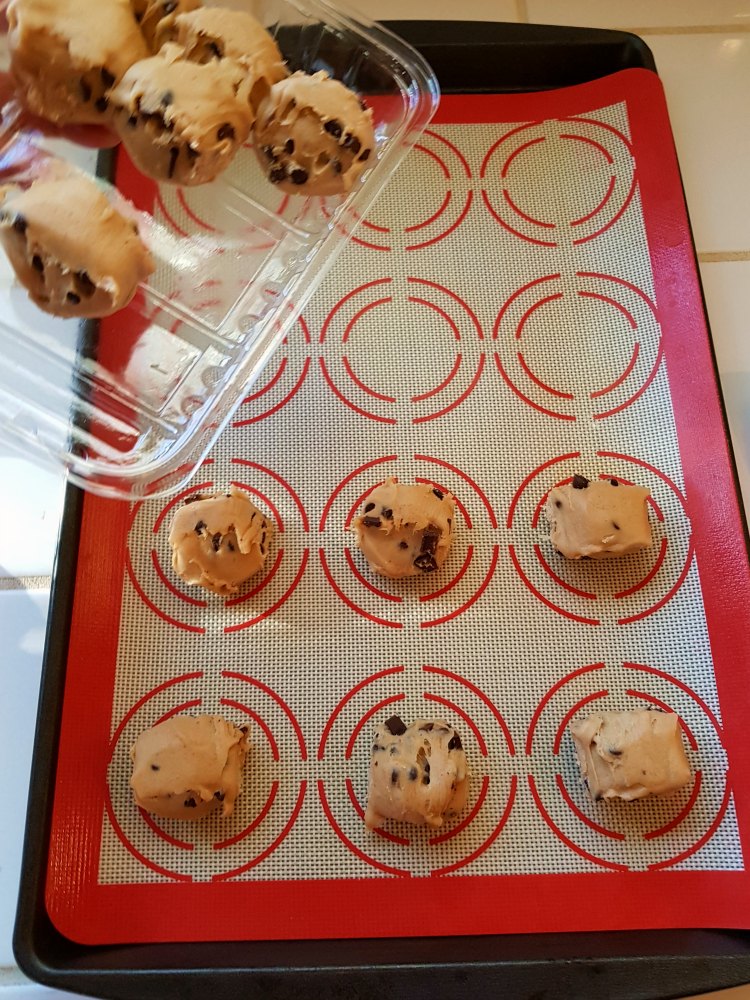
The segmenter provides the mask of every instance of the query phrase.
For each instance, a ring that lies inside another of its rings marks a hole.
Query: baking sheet
[[[740,668],[747,660],[747,559],[661,85],[649,72],[629,71],[596,83],[542,95],[445,99],[438,120],[384,195],[187,492],[239,482],[280,524],[275,560],[242,600],[226,603],[183,591],[171,574],[166,538],[171,500],[126,506],[86,498],[46,893],[49,914],[64,934],[83,942],[432,934],[748,924],[738,897],[745,892],[742,712],[747,709]],[[129,798],[127,752],[136,732],[172,711],[198,709],[250,720],[256,736],[246,789],[231,824],[169,825],[140,816]],[[372,726],[396,706],[406,718],[435,711],[460,727],[473,768],[472,793],[467,813],[441,833],[392,826],[367,835],[361,820]],[[588,804],[576,774],[565,724],[577,710],[645,706],[679,711],[695,776],[692,786],[668,802]],[[450,561],[440,577],[392,584],[370,577],[345,530],[364,492],[389,472],[452,489],[459,502],[460,527]],[[555,561],[538,511],[547,488],[575,473],[616,476],[652,487],[655,543],[650,553],[603,566]],[[374,926],[372,914],[389,905],[394,893],[421,906],[419,923],[409,907]],[[591,909],[590,894],[617,886],[617,908]],[[513,907],[497,907],[498,892],[513,900]]]

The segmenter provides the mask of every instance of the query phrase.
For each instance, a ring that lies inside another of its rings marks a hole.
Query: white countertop
[[[721,380],[745,505],[750,508],[750,337],[747,332],[750,309],[750,186],[747,181],[750,151],[750,0],[462,0],[461,5],[445,0],[361,0],[356,6],[375,18],[462,18],[626,28],[640,34],[652,49],[665,87],[685,186]],[[40,470],[12,454],[0,443],[0,590],[0,631],[4,653],[0,670],[0,729],[3,751],[0,755],[0,822],[0,1000],[51,1000],[69,995],[28,983],[15,965],[11,945],[34,726],[50,584],[63,495],[62,475]],[[750,998],[750,987],[727,992],[727,1000]]]

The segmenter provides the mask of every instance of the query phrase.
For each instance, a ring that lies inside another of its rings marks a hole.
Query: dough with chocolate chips
[[[192,11],[200,7],[200,0],[130,0],[135,18],[151,52],[156,52],[167,39],[163,37],[158,37],[164,25],[172,24],[175,18],[181,14]]]
[[[572,723],[570,727],[580,768],[593,800],[617,798],[631,800],[650,795],[665,795],[678,789],[690,782],[691,774],[681,735],[680,719],[676,714],[643,709],[634,711],[602,712]]]
[[[386,819],[402,820],[414,824],[426,824],[432,827],[443,826],[444,817],[462,812],[468,799],[469,770],[459,734],[442,719],[432,720],[418,719],[408,726],[396,715],[377,728],[371,752],[367,803],[365,822],[369,830],[381,826]]]
[[[349,191],[365,168],[376,150],[371,111],[362,105],[356,94],[321,70],[311,76],[298,72],[273,85],[258,109],[254,136],[256,153],[270,181],[287,193],[311,195],[330,195]]]
[[[590,558],[595,559],[626,555],[650,547],[651,537],[647,502],[651,490],[641,486],[621,484],[617,479],[603,479],[591,481],[577,474],[571,483],[551,489],[545,506],[545,514],[551,525],[550,539],[555,549],[568,559]]]
[[[135,293],[139,282],[144,281],[154,269],[153,261],[139,234],[136,223],[121,214],[92,180],[78,173],[62,178],[36,181],[26,190],[11,186],[0,190],[0,239],[18,279],[24,286],[33,302],[46,312],[63,317],[104,317],[126,306]]]
[[[394,477],[389,477],[386,481],[373,489],[365,499],[362,512],[353,519],[352,527],[359,547],[374,572],[390,578],[398,578],[432,572],[440,568],[448,556],[453,536],[454,504],[452,495],[425,484],[402,484]]]
[[[273,531],[273,525],[254,505],[243,491],[234,489],[229,493],[188,499],[175,513],[169,533],[169,543],[172,549],[174,571],[188,584],[197,585],[224,596],[236,595],[241,584],[259,572],[265,564]]]
[[[200,7],[189,12],[176,12],[161,20],[156,35],[156,48],[171,41],[180,48],[183,58],[200,63],[219,63],[226,60],[239,64],[247,76],[247,84],[251,105],[255,110],[272,85],[288,75],[281,53],[274,39],[258,20],[247,12],[221,7]]]
[[[11,0],[7,10],[10,68],[25,103],[32,112],[59,125],[78,123],[107,124],[109,107],[108,92],[132,63],[148,56],[148,50],[134,17],[129,0],[97,0],[93,4],[82,0]]]
[[[240,728],[218,716],[212,715],[191,716],[175,715],[140,734],[131,750],[133,771],[130,783],[136,804],[148,812],[161,817],[188,820],[200,819],[221,805],[223,817],[231,815],[242,785],[242,768],[249,746],[247,725]]]
[[[155,55],[132,65],[110,95],[115,127],[135,165],[146,175],[158,181],[187,185],[201,184],[212,180],[227,167],[249,134],[253,116],[247,91],[247,76],[239,65],[227,60],[201,64],[182,59],[179,46],[167,44]]]

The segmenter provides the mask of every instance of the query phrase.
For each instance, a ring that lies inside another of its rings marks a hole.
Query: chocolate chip
[[[168,0],[163,6],[163,11],[165,15],[172,13],[176,9],[177,5],[176,0]]]
[[[110,72],[106,67],[102,67],[100,71],[101,80],[106,88],[111,88],[114,84],[116,79],[115,75]]]
[[[368,502],[364,508],[364,512],[367,513],[371,510],[374,509],[375,505],[373,502]]]
[[[206,526],[205,522],[201,521],[197,522],[194,529],[196,534],[201,535]]]
[[[401,718],[397,715],[392,715],[384,724],[384,728],[392,735],[396,736],[401,735],[406,731],[407,727]]]
[[[203,499],[202,494],[198,493],[188,497],[184,501],[185,505],[192,503],[197,502]]]
[[[347,148],[351,146],[353,138],[352,134],[347,132],[342,138],[340,144],[342,147]]]
[[[291,172],[290,176],[293,183],[298,186],[306,183],[309,175],[303,168],[294,168]]]
[[[562,507],[562,502],[558,500],[556,500],[555,503],[555,507],[559,509],[560,508]]]
[[[226,139],[233,140],[235,137],[235,129],[230,123],[223,123],[217,131],[217,139],[221,141]]]
[[[173,103],[174,99],[173,91],[165,91],[162,96],[160,102],[162,107],[166,107]]]
[[[407,542],[403,540],[399,542],[399,548],[402,549],[406,549],[409,547]]]
[[[353,137],[350,145],[351,151],[355,155],[359,152],[361,148],[361,144],[359,140],[355,137]]]
[[[340,122],[335,119],[331,119],[324,124],[324,128],[326,132],[338,139],[342,134],[342,127]]]
[[[34,255],[32,258],[32,267],[40,273],[44,273],[44,263],[39,255]]]
[[[367,110],[367,106],[363,100],[359,99],[358,103],[362,111],[366,111]]]
[[[184,801],[184,806],[188,808],[195,808],[197,804],[196,803],[195,799],[191,797]]]
[[[339,174],[342,172],[342,166],[341,162],[337,159],[333,159],[331,162],[331,167],[334,173]]]
[[[94,108],[101,113],[105,112],[108,108],[109,104],[109,99],[105,96],[100,96],[94,103]]]
[[[21,214],[17,214],[13,222],[13,229],[18,233],[22,235],[25,233],[28,226],[28,223],[25,217]]]
[[[214,41],[209,42],[207,47],[213,56],[219,59],[223,58],[223,53],[219,45]]]
[[[127,121],[128,126],[133,128],[138,124],[138,119],[136,115],[131,115]]]
[[[620,526],[615,522],[613,521],[612,523],[615,530],[620,530]]]
[[[221,532],[216,532],[212,537],[211,541],[212,547],[214,552],[218,552],[221,544],[222,538]]]
[[[80,296],[74,292],[70,291],[66,295],[66,300],[72,304],[79,304],[81,300]]]
[[[173,178],[177,161],[179,154],[179,146],[171,146],[169,152],[168,178]]]
[[[284,148],[286,153],[290,155],[294,153],[295,147],[294,139],[290,138],[285,142]]]
[[[282,166],[276,166],[269,172],[269,180],[273,183],[280,183],[286,179],[286,169]]]
[[[393,512],[391,508],[382,507],[381,510],[381,516],[388,520],[393,520]]]
[[[448,744],[448,750],[462,749],[462,743],[460,738],[458,734],[454,732],[454,736],[450,740]]]
[[[264,531],[263,530],[260,542],[260,543],[262,547],[265,543],[266,539],[266,532]]]
[[[440,532],[436,529],[434,525],[429,525],[423,534],[420,551],[423,553],[435,553],[440,536]]]
[[[365,161],[369,158],[371,151],[369,148],[366,148],[359,157],[359,161]]]
[[[610,479],[609,481],[611,486],[615,487],[619,486],[619,484],[618,480],[614,479]]]
[[[398,769],[394,768],[391,774],[391,784],[395,785],[398,784],[399,773]]]
[[[273,162],[277,161],[277,157],[270,145],[266,145],[262,147],[262,151],[268,160]]]
[[[144,14],[143,12],[135,12],[134,15],[136,22],[136,23],[140,24],[143,18]]]
[[[365,516],[362,519],[362,525],[366,527],[380,527],[382,522],[379,517]]]
[[[227,544],[229,551],[234,552],[235,548],[234,544],[230,541],[228,541]]]
[[[440,500],[444,500],[444,494],[440,489],[436,488],[435,487],[432,491],[435,496]]]
[[[91,297],[96,290],[96,285],[91,281],[90,277],[86,271],[81,271],[76,273],[74,280],[78,291],[85,297]]]
[[[200,153],[197,149],[193,148],[189,143],[184,148],[187,156],[191,163],[192,163],[199,157]]]
[[[91,86],[89,84],[84,78],[79,81],[79,85],[81,96],[84,102],[90,101],[92,94]]]
[[[214,793],[214,798],[216,798],[219,802],[223,802],[225,797],[225,792],[220,790],[219,790]]]
[[[577,474],[572,477],[572,487],[575,489],[586,489],[589,485],[589,481],[586,477]]]
[[[381,752],[385,750],[385,747],[376,743],[372,745],[372,751],[375,752]]]
[[[159,766],[155,764],[151,764],[151,770],[155,771],[159,771],[160,770]]]
[[[411,767],[408,773],[408,777],[410,781],[416,781],[418,775],[418,771],[416,767]]]
[[[434,728],[434,723],[429,722],[420,727],[420,731],[425,732],[431,732]]]
[[[425,785],[429,785],[430,783],[430,777],[429,773],[425,773],[422,779],[422,784]]]
[[[432,572],[438,569],[436,561],[433,555],[429,553],[422,553],[414,561],[414,566],[424,572]]]
[[[608,753],[613,756],[621,756],[622,754],[622,750],[614,748],[608,748]]]

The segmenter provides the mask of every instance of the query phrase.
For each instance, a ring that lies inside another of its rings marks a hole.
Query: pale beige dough
[[[592,558],[597,559],[626,555],[650,547],[652,541],[647,502],[651,490],[637,485],[625,485],[614,479],[589,480],[577,474],[571,483],[551,489],[545,507],[545,514],[551,525],[550,539],[555,549],[568,559]]]
[[[454,504],[452,495],[425,484],[402,484],[394,477],[389,477],[386,481],[373,489],[365,500],[362,512],[353,520],[352,527],[358,545],[373,571],[387,577],[396,578],[433,572],[442,566],[449,553],[453,535]]]
[[[241,584],[259,572],[265,565],[273,532],[273,525],[254,505],[245,493],[234,488],[230,493],[212,495],[186,502],[175,513],[169,533],[169,543],[172,549],[174,571],[188,584],[197,585],[224,596],[231,596],[237,593]]]
[[[136,22],[128,0],[33,0],[11,0],[8,9],[8,42],[11,59],[11,70],[25,103],[32,112],[57,124],[86,123],[107,124],[109,116],[109,91],[131,64],[148,56],[148,49]]]
[[[603,712],[572,723],[570,727],[580,768],[593,800],[617,798],[632,800],[652,794],[663,795],[679,789],[691,780],[691,772],[681,736],[680,718],[675,714],[643,709],[633,711]]]
[[[132,298],[138,286],[154,269],[153,260],[139,234],[136,223],[124,217],[110,202],[95,183],[81,174],[72,174],[65,178],[35,181],[26,191],[16,187],[0,188],[0,239],[18,279],[24,286],[33,302],[46,312],[63,317],[104,317],[124,307]]]
[[[157,52],[165,39],[158,40],[157,36],[163,25],[173,23],[175,18],[181,14],[200,8],[200,0],[130,0],[136,21],[151,52]]]
[[[311,76],[298,72],[274,84],[258,109],[254,135],[256,154],[270,181],[287,193],[311,195],[330,195],[349,191],[374,156],[375,144],[371,111],[364,108],[356,94],[321,70]]]
[[[396,715],[377,728],[371,752],[365,824],[371,829],[381,826],[386,818],[435,827],[443,826],[444,817],[460,813],[465,806],[468,794],[469,770],[459,734],[442,719],[428,720],[418,719],[408,726]]]
[[[247,89],[254,114],[262,98],[267,95],[271,85],[289,75],[281,53],[273,38],[260,22],[247,12],[220,7],[200,7],[189,12],[176,12],[161,20],[156,35],[156,48],[171,41],[180,48],[183,58],[200,63],[214,63],[226,60],[240,65],[247,77]]]
[[[158,181],[187,185],[196,185],[211,181],[226,168],[248,136],[252,122],[246,75],[240,66],[227,60],[201,64],[182,59],[179,47],[168,43],[155,55],[132,65],[110,95],[115,127],[134,163],[146,175]]]
[[[231,814],[242,786],[242,768],[249,747],[248,726],[238,727],[218,716],[212,715],[191,716],[175,715],[140,734],[131,750],[133,771],[130,783],[136,804],[148,812],[162,817],[189,820],[199,820],[220,805],[224,818]]]

